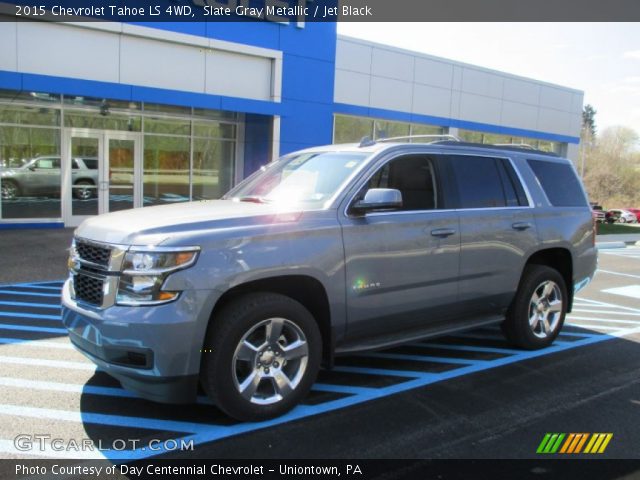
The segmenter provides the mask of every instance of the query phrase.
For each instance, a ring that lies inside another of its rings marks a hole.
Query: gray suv
[[[404,138],[319,147],[292,153],[260,169],[220,199],[118,212],[88,219],[76,231],[69,261],[70,275],[63,288],[63,319],[73,344],[106,372],[143,397],[162,402],[194,402],[199,384],[220,409],[240,420],[261,420],[284,414],[307,395],[322,364],[330,369],[336,355],[376,349],[490,324],[500,324],[509,342],[524,349],[545,348],[558,336],[575,293],[593,278],[597,260],[592,218],[588,200],[571,163],[552,154],[520,148],[470,144],[442,139],[427,143],[412,143]]]
[[[48,157],[42,156],[31,159],[24,165],[18,168],[0,169],[0,184],[2,200],[14,200],[21,196],[60,196],[61,159],[57,156]],[[87,200],[95,196],[98,182],[98,158],[71,158],[73,193],[74,197],[81,200]]]

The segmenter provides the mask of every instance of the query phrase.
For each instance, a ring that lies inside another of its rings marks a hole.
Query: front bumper
[[[211,311],[218,296],[215,290],[184,290],[177,301],[163,305],[136,307],[115,306],[105,309],[92,308],[78,303],[70,297],[70,280],[66,280],[62,294],[62,319],[73,345],[103,370],[119,380],[125,388],[134,391],[144,398],[167,403],[182,403],[193,402],[196,398],[202,346]]]

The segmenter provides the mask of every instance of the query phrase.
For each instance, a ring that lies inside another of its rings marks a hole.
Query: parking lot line
[[[572,316],[568,317],[574,320],[595,321],[609,323],[620,323],[640,326],[640,321],[634,320],[626,320],[616,319],[602,318],[598,317],[596,318],[592,317],[578,316],[570,315]]]
[[[76,362],[57,360],[44,359],[40,358],[16,357],[0,355],[0,364],[5,364],[26,365],[44,367],[69,369],[80,370],[95,370],[96,366],[92,363],[88,362]]]
[[[45,327],[29,326],[10,324],[0,324],[0,330],[10,330],[27,331],[45,333],[49,333],[66,335],[67,333],[66,329],[62,328],[53,328]]]
[[[561,335],[577,337],[573,342],[557,341],[545,350],[529,351],[493,347],[500,338],[498,328],[484,328],[479,331],[449,336],[450,344],[442,340],[413,344],[423,349],[451,350],[452,358],[433,355],[376,352],[357,355],[359,359],[376,358],[376,364],[387,368],[339,365],[333,370],[324,372],[322,381],[312,387],[313,391],[343,394],[342,397],[299,406],[282,417],[261,423],[241,423],[233,425],[170,420],[87,411],[71,412],[41,407],[23,407],[16,405],[0,405],[0,415],[19,417],[51,419],[122,427],[165,430],[182,434],[182,440],[193,439],[196,445],[301,419],[466,375],[571,349],[585,346],[640,332],[640,322],[631,321],[640,310],[581,298],[576,303],[583,311],[577,311],[584,316],[567,316],[567,325],[585,330],[578,332],[562,331]],[[30,388],[44,392],[65,392],[69,395],[91,395],[112,397],[119,413],[126,408],[126,402],[139,402],[137,395],[117,387],[96,385],[51,382],[49,374],[42,366],[52,366],[69,370],[87,371],[96,367],[90,362],[72,362],[26,357],[0,356],[0,364],[20,365],[34,372],[43,370],[42,377],[27,381],[7,376],[0,377],[0,386],[19,388]],[[0,328],[7,332],[0,340],[0,344],[34,347],[73,348],[71,344],[11,337],[11,330],[39,333],[52,333],[59,337],[66,337],[66,330],[62,328],[47,328],[28,325],[0,324]],[[408,369],[405,363],[394,363],[395,360],[452,364],[452,369],[430,373]],[[161,454],[164,452],[138,450],[118,452],[102,452],[101,456],[113,459],[141,459]],[[371,385],[382,384],[375,378],[387,379],[399,377],[398,381],[375,387],[358,386],[360,373],[372,377]],[[494,353],[503,355],[490,359],[470,359],[462,352]],[[26,323],[31,311],[38,312],[39,303],[24,308]],[[0,440],[0,452],[19,453]],[[203,397],[198,397],[198,403],[211,403]],[[68,452],[67,458],[77,458],[76,452]],[[17,286],[5,286],[5,291],[13,291]],[[132,403],[135,412],[139,411],[139,403]],[[335,385],[332,381],[331,373],[336,371]],[[602,314],[607,315],[607,319],[598,319]],[[621,318],[622,323],[610,317]],[[598,328],[609,332],[597,332]],[[486,339],[489,345],[481,345]]]
[[[0,301],[0,305],[10,306],[27,307],[46,308],[50,309],[61,310],[62,306],[57,304],[35,303],[29,302],[25,302],[5,301]]]
[[[18,344],[22,346],[29,347],[39,348],[40,349],[44,347],[48,348],[73,350],[75,348],[69,343],[64,343],[42,340],[29,340],[10,338],[4,337],[0,337],[0,344]]]
[[[66,459],[70,458],[69,451],[56,449],[46,444],[41,447],[39,443],[37,449],[32,449],[24,451],[16,449],[14,439],[0,439],[0,453],[13,454],[19,453],[20,454],[35,457],[54,458]],[[74,459],[90,460],[93,459],[104,459],[104,455],[97,450],[82,450],[78,449],[73,451],[73,455]]]
[[[481,362],[485,360],[462,359],[442,357],[405,354],[375,352],[356,355],[360,357],[381,358],[403,360],[427,362],[431,362],[449,364],[457,364],[466,365],[473,364],[477,362]]]
[[[36,407],[20,406],[8,404],[0,404],[0,416],[17,416],[42,419],[48,419],[79,423],[97,424],[120,427],[129,427],[141,429],[189,433],[194,433],[208,429],[213,426],[203,423],[185,422],[179,421],[149,418],[97,413],[91,413],[79,411],[71,411]],[[215,428],[227,428],[216,424]]]
[[[43,319],[48,320],[61,321],[61,315],[51,315],[30,313],[14,312],[8,312],[0,311],[0,317],[9,317],[28,318]]]
[[[633,278],[640,279],[640,275],[635,275],[626,273],[616,272],[611,271],[607,270],[598,269],[597,272],[608,274],[621,276]]]
[[[10,290],[5,290],[0,290],[0,294],[11,295],[33,296],[40,297],[59,298],[61,294],[48,293],[34,292],[30,292]]]

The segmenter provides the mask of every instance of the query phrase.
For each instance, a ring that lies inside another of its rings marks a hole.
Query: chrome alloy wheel
[[[539,285],[534,291],[530,302],[529,311],[529,323],[532,331],[535,336],[542,339],[546,338],[556,330],[560,321],[563,309],[563,302],[561,290],[557,284],[551,280],[547,280]]]
[[[292,393],[301,381],[307,368],[309,351],[306,337],[303,332],[295,323],[283,318],[270,318],[259,323],[249,330],[241,339],[234,352],[232,364],[232,371],[234,383],[240,394],[252,403],[260,405],[267,405],[279,402]]]

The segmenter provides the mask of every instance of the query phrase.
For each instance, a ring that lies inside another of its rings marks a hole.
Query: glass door
[[[138,187],[140,176],[140,147],[138,135],[122,134],[107,134],[105,143],[106,147],[107,167],[106,175],[107,179],[105,187],[104,209],[103,213],[129,209],[142,206]]]
[[[101,170],[103,154],[103,136],[98,132],[72,130],[66,133],[66,149],[61,167],[62,179],[63,217],[67,226],[77,226],[85,219],[100,213],[99,187],[102,179]]]
[[[65,134],[66,145],[62,168],[63,215],[66,226],[76,226],[90,216],[142,206],[141,185],[141,140],[139,134],[72,129],[68,129]]]

